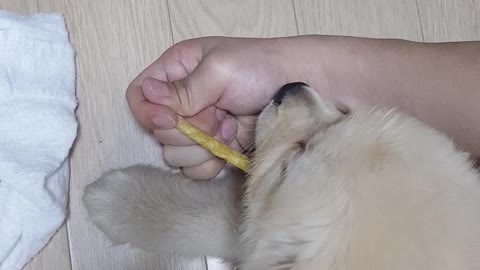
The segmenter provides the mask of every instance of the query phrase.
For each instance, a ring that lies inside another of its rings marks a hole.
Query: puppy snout
[[[302,82],[292,82],[294,83],[289,83],[281,87],[275,95],[273,100],[273,104],[277,106],[281,104],[285,97],[294,93],[302,89],[302,87],[307,86],[309,86],[308,85]]]

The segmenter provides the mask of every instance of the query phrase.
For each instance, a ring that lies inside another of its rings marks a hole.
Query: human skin
[[[363,105],[396,108],[415,117],[452,138],[460,147],[476,156],[480,155],[480,79],[480,42],[430,43],[420,43],[402,40],[368,39],[364,38],[313,35],[309,36],[264,39],[209,37],[183,41],[171,47],[132,81],[127,90],[127,99],[133,115],[145,128],[152,130],[157,140],[163,145],[163,155],[167,163],[175,167],[181,167],[184,174],[194,179],[208,179],[217,175],[225,167],[225,162],[218,159],[179,133],[174,127],[179,115],[237,151],[244,151],[250,149],[256,115],[271,99],[278,88],[289,82],[302,81],[316,89],[321,97],[331,101],[341,110],[347,112]]]

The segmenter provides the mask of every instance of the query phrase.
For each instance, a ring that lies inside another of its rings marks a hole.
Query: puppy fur
[[[92,222],[116,244],[128,243],[149,252],[161,254],[174,253],[188,257],[209,256],[223,258],[247,270],[282,269],[308,270],[317,269],[359,270],[434,269],[469,270],[480,269],[480,177],[474,170],[467,154],[458,150],[447,137],[412,118],[393,110],[362,108],[344,115],[318,96],[315,91],[306,86],[301,86],[292,94],[286,96],[280,104],[270,103],[259,116],[255,141],[256,147],[253,163],[244,183],[242,175],[233,169],[223,177],[209,181],[192,181],[184,176],[141,165],[109,172],[85,188],[83,200]]]

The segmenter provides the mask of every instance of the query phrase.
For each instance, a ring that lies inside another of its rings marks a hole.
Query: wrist
[[[314,35],[301,36],[272,39],[266,42],[274,42],[268,46],[272,48],[277,48],[277,58],[281,58],[283,62],[281,66],[287,82],[301,81],[306,83],[318,92],[321,97],[335,104],[338,108],[345,107],[349,108],[354,104],[358,103],[359,95],[361,91],[358,90],[360,84],[364,84],[364,79],[359,72],[365,68],[365,61],[354,45],[356,38]],[[354,92],[352,85],[356,85]]]
[[[400,95],[399,91],[394,93],[388,92],[394,89],[389,78],[383,75],[394,75],[395,73],[386,73],[385,69],[395,70],[395,66],[399,59],[405,59],[405,54],[420,44],[404,40],[386,40],[350,37],[312,35],[284,38],[278,40],[284,54],[286,75],[289,81],[303,81],[318,91],[320,96],[331,101],[340,108],[353,109],[361,104],[389,104],[396,101],[395,95]]]

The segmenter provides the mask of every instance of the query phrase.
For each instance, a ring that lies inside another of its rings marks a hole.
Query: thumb
[[[142,84],[142,90],[147,100],[153,103],[167,106],[178,114],[184,117],[190,117],[198,113],[208,107],[215,104],[221,97],[224,88],[217,78],[212,78],[212,74],[208,74],[200,67],[186,77],[177,81],[169,82],[161,81],[151,77],[147,77]]]

